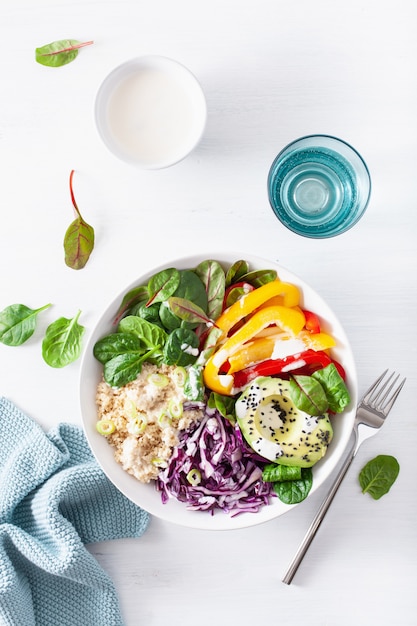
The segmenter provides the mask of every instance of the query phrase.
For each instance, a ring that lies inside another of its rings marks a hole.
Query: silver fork
[[[358,405],[353,428],[354,438],[352,446],[327,495],[320,507],[288,569],[282,580],[286,584],[290,584],[330,506],[337,491],[349,468],[361,444],[368,438],[376,434],[383,424],[394,404],[405,382],[405,378],[397,385],[399,375],[392,374],[386,379],[387,369],[381,375],[366,392]]]

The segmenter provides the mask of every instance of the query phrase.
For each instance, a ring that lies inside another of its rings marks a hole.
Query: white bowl
[[[297,285],[302,293],[302,306],[317,313],[324,320],[323,329],[335,337],[338,345],[331,350],[334,358],[342,363],[347,373],[347,382],[351,397],[350,405],[342,415],[335,416],[333,423],[334,436],[325,457],[313,467],[313,485],[310,494],[314,492],[334,471],[348,444],[353,426],[357,401],[357,379],[354,359],[345,333],[340,323],[330,308],[316,292],[300,278],[284,268],[270,261],[248,255],[239,256],[225,253],[221,255],[202,255],[168,261],[144,275],[138,277],[137,281],[125,287],[109,305],[100,318],[90,336],[83,355],[80,378],[80,397],[82,417],[85,433],[93,453],[103,470],[116,487],[133,502],[159,518],[188,527],[212,530],[226,530],[253,526],[275,518],[285,513],[296,505],[286,505],[277,498],[273,498],[270,505],[266,505],[257,513],[244,513],[232,517],[220,510],[213,515],[202,511],[188,511],[185,504],[172,499],[165,504],[161,503],[161,495],[156,490],[153,484],[142,484],[130,475],[114,460],[113,449],[103,437],[96,430],[97,412],[95,402],[96,388],[102,373],[102,365],[93,357],[93,348],[98,339],[116,329],[112,324],[123,296],[127,291],[140,284],[146,284],[151,275],[167,267],[175,267],[179,269],[193,268],[203,260],[214,258],[226,267],[242,257],[249,262],[251,269],[276,269],[281,280]]]
[[[184,159],[198,144],[203,134],[206,122],[207,112],[205,96],[199,83],[193,74],[184,66],[176,61],[163,56],[149,55],[130,60],[117,67],[105,78],[98,91],[95,104],[95,118],[98,131],[104,143],[111,152],[122,160],[145,169],[158,169],[170,166]]]

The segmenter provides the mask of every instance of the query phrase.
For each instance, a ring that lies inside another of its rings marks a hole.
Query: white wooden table
[[[88,333],[111,298],[144,271],[185,254],[234,250],[279,261],[312,285],[327,300],[345,326],[356,358],[361,393],[386,366],[398,370],[409,379],[384,430],[363,446],[291,587],[280,580],[325,492],[326,484],[296,509],[267,524],[231,532],[195,531],[153,519],[147,533],[139,540],[123,540],[91,546],[91,550],[116,583],[127,626],[282,624],[288,626],[415,625],[417,608],[416,465],[417,431],[416,231],[417,105],[415,18],[413,0],[352,0],[346,4],[329,0],[281,2],[270,0],[152,1],[118,0],[1,0],[0,17],[1,42],[0,153],[1,162],[0,309],[17,301],[35,307],[54,303],[32,340],[18,349],[0,345],[0,391],[47,428],[61,421],[81,423],[78,401],[79,362],[61,370],[50,369],[41,359],[40,344],[45,325],[60,316],[72,317],[79,308]],[[205,135],[197,150],[182,163],[163,171],[139,171],[116,160],[101,143],[93,123],[94,95],[107,72],[124,60],[147,53],[167,55],[185,64],[198,76],[206,94],[209,114]],[[268,204],[265,179],[275,154],[293,138],[316,132],[337,135],[354,145],[363,155],[371,171],[374,192],[366,215],[352,231],[333,239],[314,241],[292,234],[277,221]],[[78,273],[64,266],[62,237],[73,216],[67,179],[74,168],[74,190],[82,215],[96,228],[96,247],[87,267]],[[396,455],[402,469],[390,493],[377,502],[361,494],[356,475],[366,461],[380,453]],[[35,47],[66,37],[95,41],[71,64],[56,70],[34,63]]]

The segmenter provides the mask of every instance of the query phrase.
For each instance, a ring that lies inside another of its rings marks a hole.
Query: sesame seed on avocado
[[[312,416],[298,409],[292,401],[289,392],[290,386],[289,381],[270,377],[258,377],[248,386],[236,402],[236,413],[238,424],[245,439],[252,449],[264,458],[277,463],[302,467],[311,467],[324,456],[333,435],[332,427],[327,412],[319,416]]]

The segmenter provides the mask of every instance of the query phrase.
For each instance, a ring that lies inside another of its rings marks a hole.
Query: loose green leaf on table
[[[35,49],[35,60],[40,64],[51,67],[60,67],[73,61],[77,57],[80,48],[93,44],[94,41],[82,42],[72,39],[66,39],[53,42]]]
[[[40,312],[48,308],[50,304],[44,306],[37,309],[33,309],[23,304],[14,304],[5,308],[0,314],[0,341],[4,344],[10,346],[19,346],[29,339],[34,333],[36,326],[37,317]]]
[[[82,338],[85,328],[77,322],[82,311],[78,311],[75,317],[70,319],[62,317],[57,320],[48,326],[42,344],[42,355],[46,363],[50,366],[56,368],[61,368],[73,362],[80,356],[82,347]]]
[[[363,493],[368,493],[376,500],[380,498],[388,492],[397,478],[399,473],[399,464],[395,457],[388,455],[379,455],[368,462],[361,470],[359,476],[359,481]]]
[[[67,230],[64,239],[65,262],[68,267],[77,270],[82,269],[86,264],[94,247],[94,229],[83,219],[76,203],[72,185],[74,170],[70,172],[70,192],[73,205],[77,215],[75,219],[70,225]]]

